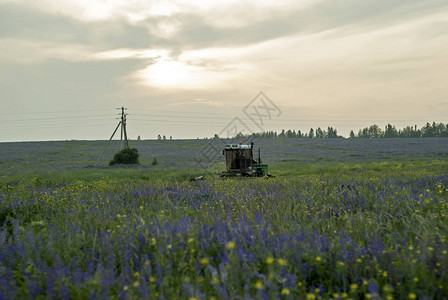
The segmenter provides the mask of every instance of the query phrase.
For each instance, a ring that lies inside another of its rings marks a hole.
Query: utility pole
[[[121,108],[117,108],[117,109],[121,109],[121,117],[119,122],[117,126],[109,140],[113,140],[112,139],[114,136],[119,127],[121,126],[121,135],[120,140],[123,141],[123,148],[128,148],[129,146],[127,137],[126,126],[126,118],[127,114],[125,112],[126,108],[122,107]]]

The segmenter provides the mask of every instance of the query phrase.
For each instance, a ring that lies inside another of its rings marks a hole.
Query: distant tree
[[[170,136],[170,140],[172,140],[172,136]]]
[[[161,140],[162,138],[160,134],[158,134],[157,139],[157,140]]]
[[[319,126],[316,130],[315,134],[316,138],[323,138],[324,136],[324,135],[322,130]]]
[[[332,127],[328,127],[328,131],[326,137],[329,138],[336,138],[338,137],[337,130]]]
[[[141,139],[140,135],[138,135],[137,140],[140,141]]]
[[[219,139],[219,138],[218,134],[215,133],[213,138],[215,139]]]
[[[313,138],[314,136],[314,132],[313,128],[311,128],[308,134],[308,138]]]
[[[350,132],[350,136],[349,134],[350,138],[355,138],[356,137],[352,129]]]
[[[166,136],[164,134],[163,136],[163,140],[166,140]]]
[[[151,164],[153,165],[157,165],[158,163],[157,159],[155,158],[157,157],[154,157]]]
[[[285,138],[286,136],[285,131],[283,128],[281,132],[278,136],[278,138]]]
[[[385,127],[385,131],[384,136],[386,138],[390,138],[397,137],[398,135],[398,133],[395,127],[390,124],[389,124]]]

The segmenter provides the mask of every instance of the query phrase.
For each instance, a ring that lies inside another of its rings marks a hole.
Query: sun
[[[141,75],[146,85],[155,86],[163,88],[197,88],[201,86],[201,82],[205,83],[203,80],[205,71],[200,67],[186,64],[182,62],[164,59],[162,59],[142,70]]]

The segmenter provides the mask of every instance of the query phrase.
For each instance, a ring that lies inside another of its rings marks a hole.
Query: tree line
[[[448,137],[448,124],[439,123],[433,122],[432,124],[428,123],[420,128],[417,128],[417,125],[407,126],[402,129],[397,129],[395,125],[387,124],[384,129],[375,124],[359,130],[357,134],[351,129],[349,136],[351,138],[415,138],[438,137]],[[329,127],[326,130],[319,127],[316,129],[310,128],[309,132],[303,132],[300,130],[296,131],[293,129],[283,130],[279,133],[276,131],[266,131],[248,134],[238,133],[234,138],[317,138],[343,138],[343,136],[337,134],[337,128]]]
[[[423,127],[417,129],[417,125],[411,126],[407,126],[402,129],[397,129],[394,125],[388,124],[383,131],[378,125],[372,125],[359,130],[357,134],[351,131],[349,137],[352,138],[415,138],[438,137],[448,137],[448,124],[439,123],[433,122],[431,125],[428,121]]]
[[[279,134],[275,131],[265,131],[256,133],[246,134],[238,133],[234,138],[343,138],[343,136],[338,135],[337,131],[338,130],[332,127],[328,127],[326,131],[318,127],[315,131],[312,127],[308,133],[303,132],[300,130],[296,131],[290,129],[286,131],[284,128]]]

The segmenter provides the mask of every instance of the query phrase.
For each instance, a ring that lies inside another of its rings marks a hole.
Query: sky
[[[248,132],[267,130],[293,129],[307,132],[311,128],[334,126],[340,134],[347,136],[350,129],[356,130],[376,123],[383,127],[390,122],[400,128],[409,125],[421,126],[432,121],[448,123],[448,2],[444,0],[271,0],[249,1],[175,0],[171,1],[113,0],[0,0],[0,142],[17,141],[109,139],[118,122],[119,107],[127,107],[127,129],[129,138],[155,139],[158,134],[180,138],[199,138],[222,134],[236,121]]]

